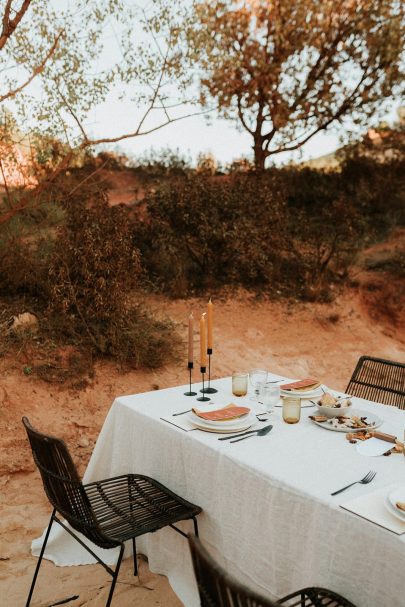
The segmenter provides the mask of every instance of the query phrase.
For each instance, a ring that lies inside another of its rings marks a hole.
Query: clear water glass
[[[274,385],[274,383],[266,383],[260,385],[259,399],[267,412],[273,412],[275,405],[279,404],[280,396],[280,388],[278,385]]]
[[[249,371],[249,376],[250,382],[254,390],[254,397],[252,397],[252,400],[258,401],[260,394],[260,388],[262,384],[266,383],[268,375],[268,372],[262,369],[256,368]]]

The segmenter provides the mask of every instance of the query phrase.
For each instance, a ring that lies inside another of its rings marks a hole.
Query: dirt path
[[[24,605],[36,560],[30,556],[30,541],[41,533],[47,523],[50,512],[21,426],[21,415],[26,414],[38,429],[65,437],[83,472],[87,463],[103,421],[115,396],[177,385],[186,382],[185,360],[152,372],[141,370],[122,375],[113,363],[99,363],[94,378],[85,390],[73,392],[23,375],[24,355],[0,359],[0,442],[1,490],[0,603],[12,607]],[[370,320],[354,291],[332,304],[281,304],[253,298],[242,293],[224,301],[215,301],[215,338],[213,364],[213,375],[219,377],[228,375],[234,370],[245,370],[257,366],[263,366],[274,372],[293,377],[314,375],[333,388],[344,389],[360,355],[369,354],[395,360],[405,360],[405,333],[398,328],[393,330]],[[70,606],[103,606],[109,584],[106,573],[98,566],[59,568],[47,562],[41,571],[33,607],[44,606],[75,595],[80,597],[66,604]],[[142,587],[137,587],[131,572],[131,559],[126,560],[117,586],[115,604],[121,607],[154,606],[179,607],[180,603],[171,590],[165,578],[150,573],[144,563],[141,574]],[[180,333],[186,339],[188,312],[193,310],[197,318],[207,303],[200,300],[172,301],[157,297],[150,300],[150,306],[176,321]]]

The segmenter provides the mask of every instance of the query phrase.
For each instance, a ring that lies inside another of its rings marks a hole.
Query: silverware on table
[[[272,429],[272,425],[268,426],[266,426],[262,428],[236,433],[237,434],[228,435],[218,438],[220,441],[233,439],[234,438],[238,438],[242,436],[253,434],[259,432],[257,431],[262,431],[267,429],[268,428]]]
[[[332,493],[331,492],[331,496],[337,495],[350,487],[358,483],[363,484],[367,484],[371,482],[374,478],[376,476],[376,472],[374,471],[369,471],[365,476],[365,477],[358,481],[352,483]]]
[[[230,443],[238,442],[246,438],[250,438],[256,436],[263,436],[269,433],[273,426],[269,425],[262,428],[245,432],[230,436],[222,437],[217,440],[230,440]],[[237,440],[231,440],[229,439],[236,439]]]
[[[174,413],[173,412],[172,416],[177,416],[182,415],[184,414],[192,411],[192,409],[190,409],[185,411]]]

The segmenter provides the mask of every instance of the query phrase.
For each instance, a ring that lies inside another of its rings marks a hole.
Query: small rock
[[[39,328],[39,323],[37,317],[29,312],[25,312],[15,317],[14,315],[12,324],[10,328],[10,332],[19,333],[28,331],[33,332],[37,332]]]
[[[82,448],[85,448],[89,446],[89,441],[85,436],[81,436],[78,441],[78,446]]]

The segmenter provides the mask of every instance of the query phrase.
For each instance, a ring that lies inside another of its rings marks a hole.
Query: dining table
[[[255,417],[253,429],[272,424],[270,433],[237,442],[218,439],[225,435],[199,429],[190,421],[189,410],[200,405],[195,397],[186,396],[188,385],[116,397],[109,410],[83,478],[84,483],[128,473],[138,473],[154,478],[179,495],[203,508],[198,520],[200,539],[216,561],[241,583],[269,598],[276,599],[301,588],[312,586],[326,587],[344,596],[358,607],[405,607],[405,524],[392,515],[392,524],[401,527],[393,530],[369,516],[353,513],[350,504],[367,497],[389,516],[384,500],[392,489],[405,484],[405,458],[402,453],[371,457],[361,453],[357,443],[351,443],[344,432],[332,431],[310,419],[316,410],[308,400],[302,409],[300,423],[288,424],[282,420],[282,408],[278,406],[270,413],[260,414],[260,405],[248,395],[238,398],[232,395],[230,377],[210,381],[217,393],[210,395],[212,407],[217,408],[233,403],[251,408]],[[187,541],[169,527],[137,539],[137,550],[147,556],[151,571],[165,575],[184,607],[197,607],[200,603]],[[94,562],[91,556],[61,528],[54,528],[44,556],[59,565],[76,565]],[[404,439],[405,410],[352,397],[352,408],[381,419],[380,431]],[[370,484],[357,484],[337,495],[331,495],[335,490],[363,478],[371,469],[377,473]],[[115,564],[116,554],[114,550],[105,551],[92,546],[108,563]],[[184,521],[178,525],[186,533],[192,532],[192,522]],[[32,543],[33,554],[39,554],[41,543],[41,537]],[[269,372],[268,381],[291,380]],[[192,386],[199,395],[200,383]],[[131,555],[131,546],[127,546],[126,556]]]

